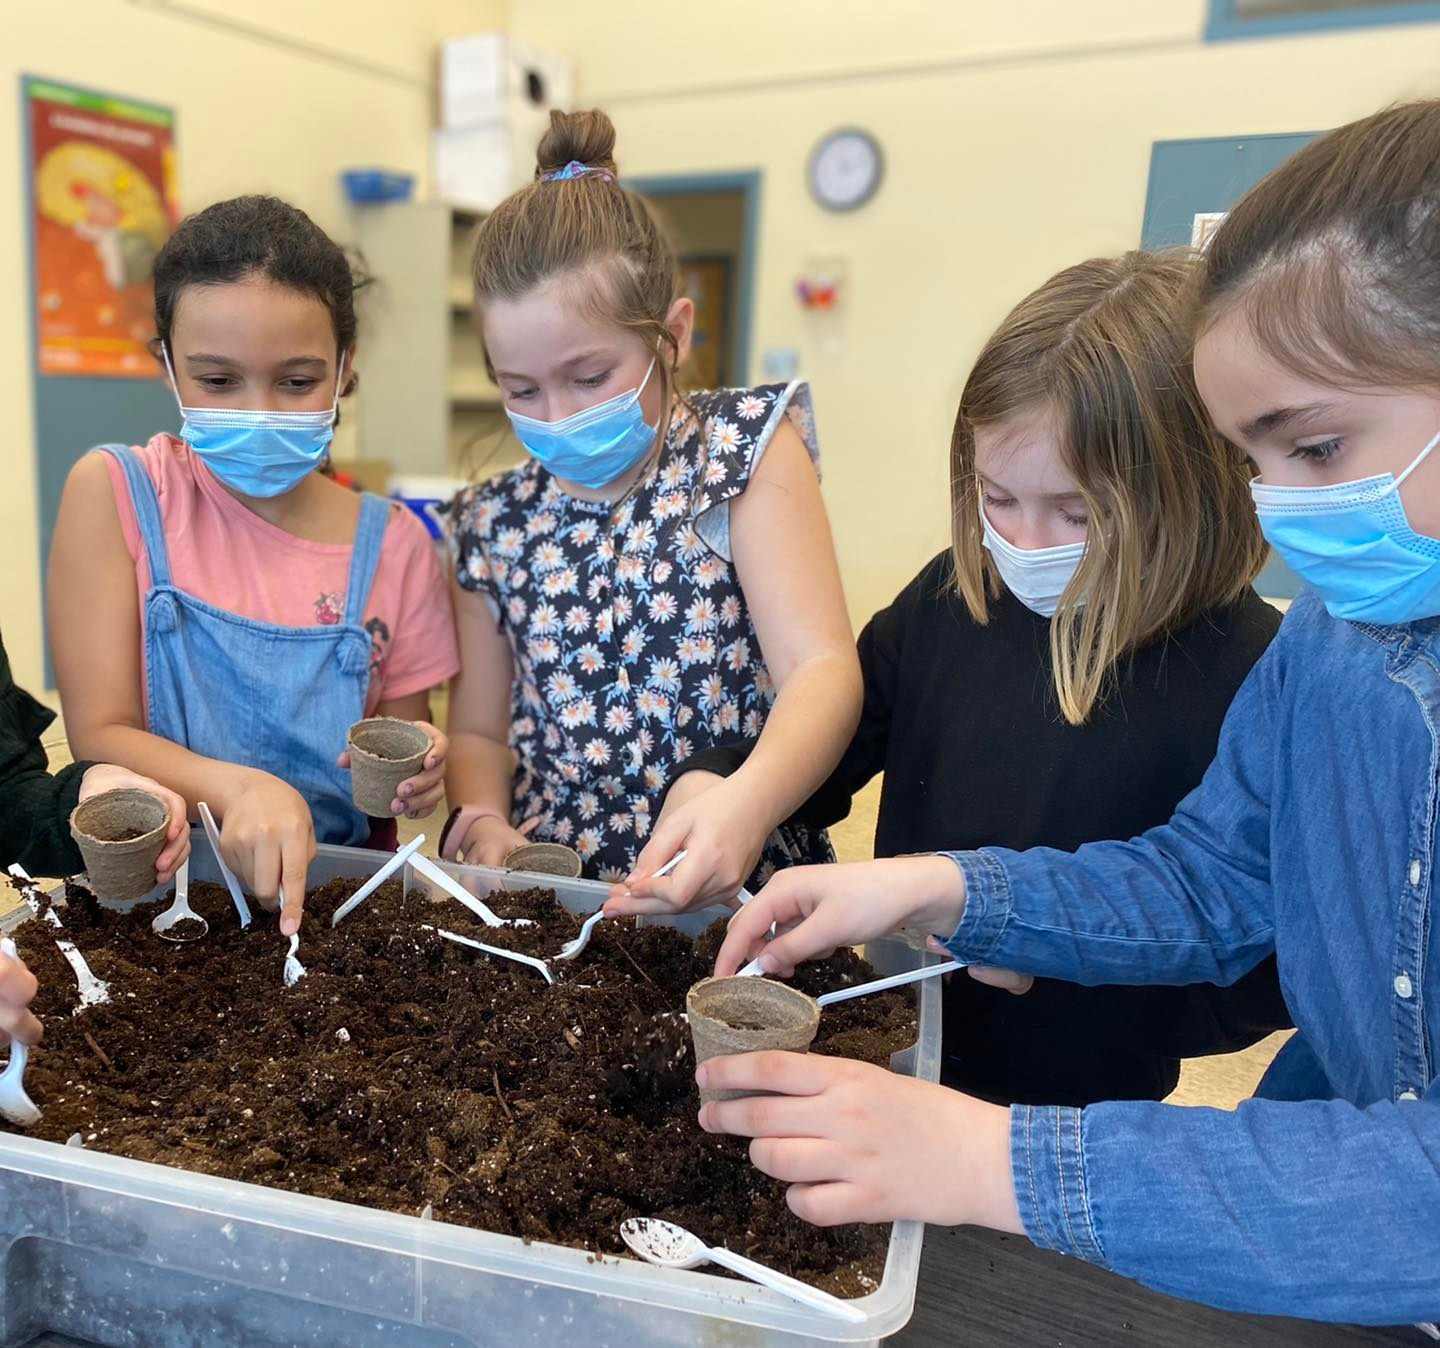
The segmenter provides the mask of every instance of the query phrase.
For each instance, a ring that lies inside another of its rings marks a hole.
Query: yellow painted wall
[[[1054,271],[1083,257],[1133,247],[1139,239],[1150,147],[1154,139],[1321,129],[1362,115],[1389,101],[1440,91],[1440,25],[1405,26],[1218,44],[1203,43],[1204,0],[1014,0],[999,5],[946,0],[737,0],[702,6],[643,0],[514,0],[510,26],[515,35],[576,57],[581,101],[609,109],[618,124],[621,170],[639,175],[759,168],[764,174],[758,289],[751,350],[797,345],[815,390],[830,505],[853,615],[859,622],[884,603],[947,538],[947,444],[958,391],[980,343],[1012,303]],[[825,130],[856,123],[878,135],[887,156],[887,179],[875,202],[851,216],[829,215],[811,203],[803,180],[807,155]],[[852,293],[839,323],[811,320],[793,302],[790,285],[809,260],[829,256],[848,258]]]
[[[176,108],[182,200],[186,210],[247,191],[270,191],[297,203],[340,239],[355,233],[337,184],[340,168],[371,163],[427,176],[435,43],[443,35],[499,27],[504,19],[503,0],[251,0],[240,6],[227,0],[7,0],[0,4],[0,182],[7,186],[0,216],[0,405],[6,416],[0,458],[0,626],[20,681],[38,691],[42,680],[38,541],[35,511],[28,273],[23,213],[19,75],[33,73]]]

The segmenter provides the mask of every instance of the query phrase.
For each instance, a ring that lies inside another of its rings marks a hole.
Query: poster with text
[[[154,331],[152,278],[154,260],[178,219],[173,113],[165,109],[30,78],[24,83],[28,109],[35,318],[40,375],[155,378],[156,366],[147,346]]]

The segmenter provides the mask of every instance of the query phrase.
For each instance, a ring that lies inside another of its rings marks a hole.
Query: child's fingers
[[[711,1101],[702,1107],[701,1118],[708,1131],[742,1132],[746,1135],[814,1135],[775,1131],[773,1114],[766,1108],[780,1103],[779,1097],[817,1097],[836,1077],[836,1064],[845,1060],[779,1051],[764,1051],[715,1057],[699,1065],[696,1074],[697,1085],[706,1090],[766,1091],[772,1094],[727,1101]]]
[[[840,1146],[826,1138],[761,1136],[753,1138],[749,1146],[750,1161],[760,1170],[778,1180],[789,1183],[814,1183],[841,1179],[847,1174],[846,1155]]]
[[[967,971],[974,980],[983,984],[1003,989],[1014,995],[1022,995],[1030,990],[1034,982],[1034,977],[1006,969],[971,965]]]
[[[309,857],[304,849],[295,844],[286,847],[284,858],[284,877],[281,884],[282,905],[280,923],[281,934],[288,936],[299,931],[305,899]]]
[[[432,744],[424,764],[426,771],[438,770],[442,772],[448,753],[449,738],[428,722],[419,722],[418,724],[431,736]]]
[[[38,984],[34,975],[21,960],[0,955],[0,1003],[23,1006],[28,1004],[38,992]]]
[[[660,879],[646,881],[644,887],[638,891],[627,886],[617,886],[603,906],[609,916],[672,915],[677,911],[672,896],[672,878],[668,876]]]
[[[40,1040],[43,1030],[39,1021],[26,1007],[0,1003],[0,1031],[26,1045],[32,1045]]]
[[[336,761],[338,767],[347,770],[352,766],[350,753],[348,749],[339,755]]]
[[[820,1226],[844,1225],[867,1220],[862,1214],[867,1211],[864,1192],[858,1185],[841,1181],[791,1185],[786,1194],[787,1204],[795,1215],[812,1224]]]

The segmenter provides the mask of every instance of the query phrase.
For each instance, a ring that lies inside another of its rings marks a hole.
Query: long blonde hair
[[[1058,706],[1067,723],[1083,724],[1100,702],[1116,666],[1126,655],[1187,625],[1208,609],[1235,602],[1254,579],[1266,552],[1249,496],[1250,470],[1241,456],[1212,431],[1193,383],[1183,307],[1194,264],[1187,255],[1130,253],[1114,259],[1093,259],[1058,273],[1015,307],[985,345],[965,385],[951,442],[954,583],[976,623],[987,623],[989,601],[1003,593],[1003,585],[982,542],[974,431],[1021,413],[1049,410],[1059,430],[1059,452],[1085,503],[1088,525],[1085,554],[1049,625],[1053,675]]]
[[[643,197],[620,186],[615,158],[615,129],[609,117],[601,111],[550,112],[550,127],[538,145],[535,181],[508,196],[482,222],[476,233],[472,266],[477,308],[497,299],[518,300],[552,278],[573,276],[585,283],[577,288],[577,297],[614,323],[638,333],[656,355],[662,394],[660,440],[664,441],[666,417],[678,388],[679,349],[666,324],[670,309],[681,290],[675,251]],[[546,177],[575,163],[587,170],[578,176],[560,179]],[[484,357],[493,380],[494,372],[487,350]]]

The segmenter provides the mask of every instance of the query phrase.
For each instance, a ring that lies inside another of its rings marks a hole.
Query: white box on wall
[[[546,112],[551,108],[569,108],[573,98],[572,66],[567,58],[518,42],[502,33],[487,33],[452,39],[442,44],[440,82],[440,126],[455,131],[511,118],[526,110]]]
[[[548,127],[550,109],[570,107],[573,89],[572,67],[568,59],[538,50],[498,32],[456,38],[441,44],[440,127],[433,136],[434,182],[441,201],[478,211],[489,210],[512,191],[533,179],[536,146]]]

